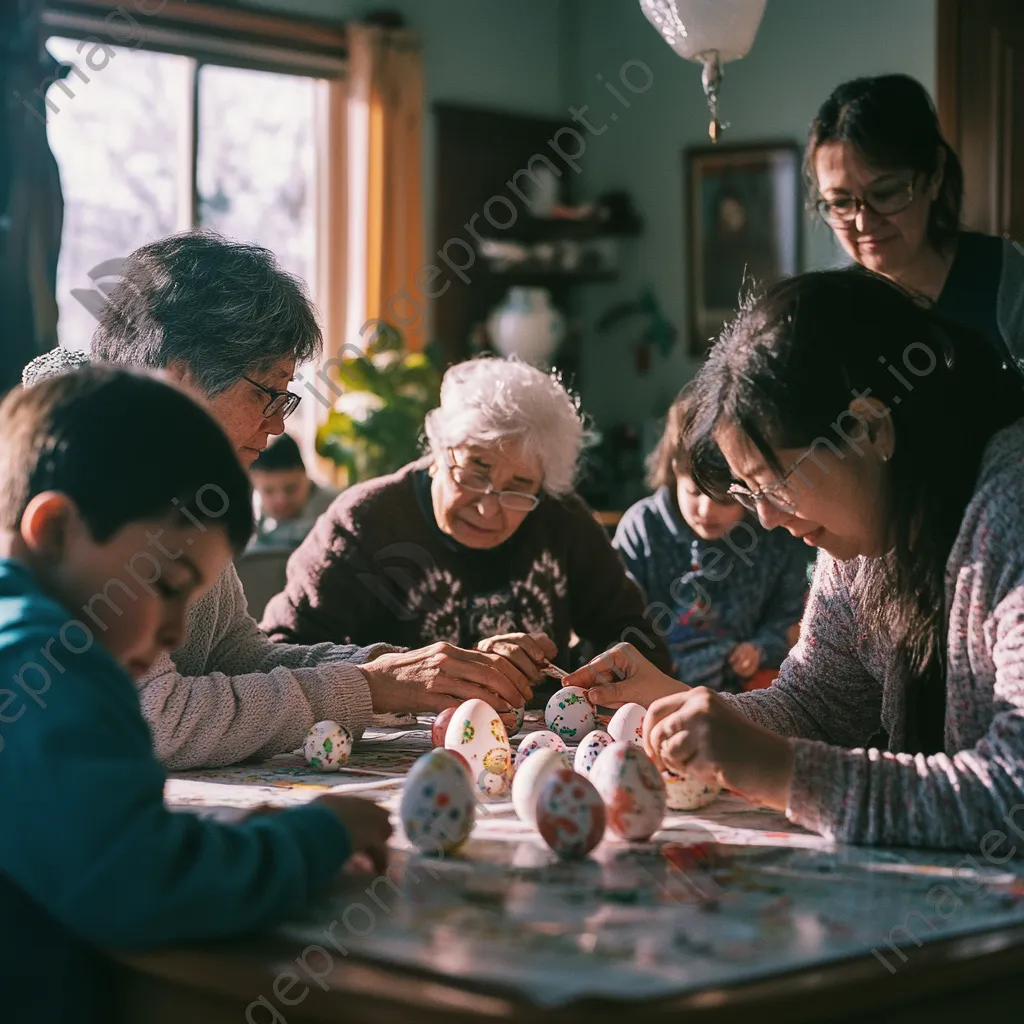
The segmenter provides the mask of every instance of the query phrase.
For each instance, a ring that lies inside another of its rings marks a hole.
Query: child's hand
[[[314,803],[323,804],[338,817],[349,833],[353,856],[362,854],[368,857],[377,873],[383,873],[387,865],[387,841],[392,832],[388,812],[371,801],[358,797],[349,797],[332,794],[327,794],[316,799]]]
[[[788,740],[752,721],[717,693],[704,686],[658,700],[649,708],[644,724],[644,746],[656,765],[679,773],[690,771],[707,775],[720,774],[724,784],[751,799],[779,809],[786,809],[793,767],[793,749]]]
[[[759,650],[751,643],[747,642],[739,644],[735,647],[729,657],[729,663],[734,673],[741,679],[748,679],[754,676],[760,667],[761,659]]]
[[[664,674],[640,654],[632,644],[619,643],[563,679],[562,686],[578,686],[588,690],[587,698],[592,705],[615,708],[632,701],[647,707],[660,698],[687,690],[686,685]]]

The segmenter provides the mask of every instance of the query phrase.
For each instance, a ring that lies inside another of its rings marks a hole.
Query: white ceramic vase
[[[513,356],[538,367],[547,367],[564,336],[566,327],[563,315],[553,304],[550,293],[545,288],[516,286],[510,288],[501,304],[495,308],[488,319],[489,335],[496,350],[506,357]]]

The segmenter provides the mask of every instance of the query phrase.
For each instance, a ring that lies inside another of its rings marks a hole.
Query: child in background
[[[738,502],[716,503],[698,490],[688,473],[689,464],[682,437],[690,387],[683,390],[670,409],[664,434],[649,460],[649,483],[656,493],[632,506],[621,519],[613,542],[631,575],[653,605],[647,616],[661,629],[674,659],[673,675],[685,684],[733,692],[769,685],[795,640],[808,589],[807,566],[816,554],[783,530],[766,531]]]
[[[317,520],[338,494],[336,490],[318,485],[309,478],[297,444],[289,434],[281,434],[271,442],[250,467],[255,496],[256,531],[250,546],[261,549],[272,548],[293,550],[301,544]]]
[[[165,771],[155,757],[134,684],[158,657],[182,644],[187,606],[204,592],[251,535],[251,488],[234,450],[215,422],[182,392],[154,378],[98,366],[56,377],[8,396],[0,406],[0,762],[0,981],[5,1021],[99,1021],[105,970],[98,948],[134,948],[224,937],[270,925],[300,910],[357,851],[383,867],[389,827],[386,812],[367,801],[326,795],[307,805],[229,825],[164,808]]]

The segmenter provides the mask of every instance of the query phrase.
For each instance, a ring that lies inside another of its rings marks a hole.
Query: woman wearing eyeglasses
[[[805,158],[805,175],[820,215],[832,229],[840,245],[858,264],[934,301],[939,311],[983,334],[1007,363],[1018,366],[1024,358],[1024,255],[1007,240],[960,229],[964,177],[958,157],[943,137],[933,103],[920,83],[902,74],[857,79],[840,85],[823,103],[811,127]]]
[[[669,770],[721,775],[726,786],[787,813],[793,821],[841,841],[1005,851],[989,841],[1024,804],[1024,398],[1019,378],[973,333],[936,315],[878,276],[831,271],[784,280],[738,314],[697,374],[687,434],[694,478],[705,493],[754,501],[763,527],[784,529],[820,551],[799,641],[770,688],[734,695],[684,688],[651,704],[645,724],[646,749]],[[663,675],[629,647],[620,647],[565,680],[632,699],[665,683]]]
[[[601,526],[572,488],[586,432],[574,400],[554,377],[521,362],[487,357],[456,365],[444,374],[440,407],[429,414],[425,425],[430,454],[391,475],[350,487],[336,500],[289,562],[287,589],[269,602],[261,626],[273,639],[296,643],[381,641],[414,649],[441,642],[506,656],[536,686],[548,659],[567,667],[571,632],[598,652],[623,640],[634,642],[656,665],[669,670],[671,662],[666,646],[646,619],[640,591],[627,577]],[[443,657],[442,644],[436,650],[383,655],[363,667],[364,674],[390,670],[394,664]]]

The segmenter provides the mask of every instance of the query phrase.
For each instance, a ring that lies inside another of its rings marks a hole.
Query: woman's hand
[[[681,773],[687,770],[709,775],[719,773],[726,787],[741,793],[749,799],[781,810],[786,809],[793,768],[793,747],[787,739],[753,722],[717,693],[703,686],[656,701],[650,706],[644,724],[644,746],[658,767]]]
[[[588,699],[592,705],[615,708],[632,701],[647,707],[660,698],[689,689],[683,683],[663,673],[641,655],[632,644],[620,643],[611,648],[565,678],[562,682],[563,686],[576,685],[588,690]]]
[[[530,681],[513,662],[499,654],[458,648],[442,641],[425,648],[399,653],[383,654],[359,666],[369,685],[374,713],[393,712],[412,712],[435,713],[473,698],[482,699],[500,713],[520,708],[533,695]]]
[[[760,667],[761,657],[758,649],[753,643],[745,642],[736,646],[729,656],[729,664],[735,674],[741,679],[750,679],[755,675]]]
[[[522,632],[492,636],[476,644],[476,650],[499,655],[513,663],[534,686],[544,678],[543,669],[544,665],[557,656],[558,649],[554,642],[543,632],[527,633]]]

